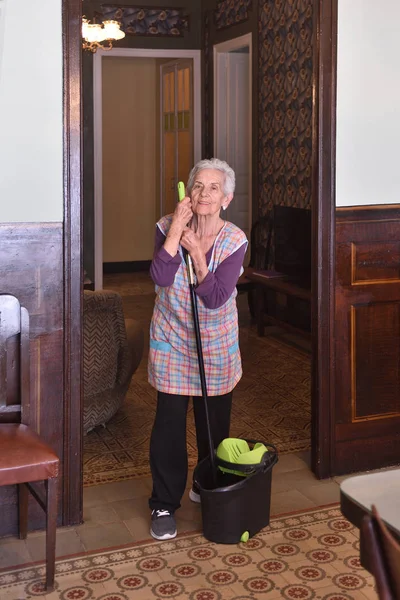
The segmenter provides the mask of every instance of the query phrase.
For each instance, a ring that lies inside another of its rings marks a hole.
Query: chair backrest
[[[400,545],[394,538],[379,515],[375,506],[372,506],[372,514],[364,517],[362,524],[362,531],[365,542],[365,548],[368,555],[368,559],[375,579],[378,595],[380,600],[396,600],[400,599]]]
[[[21,422],[25,424],[29,424],[30,373],[29,342],[29,318],[28,311],[21,306],[17,298],[9,294],[0,294],[0,422]]]
[[[254,268],[263,270],[268,269],[270,261],[271,241],[272,237],[273,217],[272,210],[267,215],[260,217],[253,225],[251,230],[250,239],[251,244],[250,245],[251,251],[249,263],[249,266]]]

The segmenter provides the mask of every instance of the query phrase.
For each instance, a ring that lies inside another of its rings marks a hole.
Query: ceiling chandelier
[[[113,41],[119,40],[125,38],[125,33],[120,28],[120,22],[113,20],[106,20],[101,23],[91,23],[86,17],[82,17],[82,35],[83,41],[82,45],[83,49],[88,50],[94,53],[99,48],[103,50],[111,50]],[[102,42],[108,42],[108,45],[103,45]]]

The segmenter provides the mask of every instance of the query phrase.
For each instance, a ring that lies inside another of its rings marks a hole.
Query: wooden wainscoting
[[[79,523],[82,518],[82,377],[81,372],[83,271],[82,266],[81,165],[81,104],[80,100],[81,78],[81,24],[82,0],[62,0],[63,84],[63,179],[60,184],[63,188],[64,223],[24,223],[0,224],[0,292],[14,294],[30,313],[31,361],[31,409],[39,432],[58,454],[62,463],[59,496],[59,523],[65,525]],[[0,536],[17,532],[17,517],[16,494],[14,487],[0,488]],[[44,522],[42,512],[34,502],[30,507],[29,528],[42,528]],[[18,202],[23,215],[23,198],[1,198],[2,202]]]
[[[338,209],[336,215],[335,367],[336,377],[336,399],[333,418],[333,472],[337,474],[383,467],[400,462],[400,206],[381,206]]]
[[[63,223],[45,224],[19,224],[0,224],[0,292],[15,295],[23,306],[28,309],[30,317],[31,383],[31,406],[32,424],[63,460],[64,432],[64,349],[63,344],[64,340],[63,243]],[[15,486],[0,487],[0,536],[17,532],[17,500]],[[35,501],[30,507],[29,527],[34,529],[42,528],[44,523],[43,513]],[[63,508],[62,475],[60,476],[60,515]],[[8,417],[4,414],[2,421]]]

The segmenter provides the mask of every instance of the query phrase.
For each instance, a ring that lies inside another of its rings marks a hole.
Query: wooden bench
[[[310,331],[295,326],[285,320],[269,314],[265,312],[265,291],[270,290],[280,294],[283,294],[289,298],[296,298],[311,305],[311,290],[309,286],[300,284],[284,275],[279,274],[272,271],[258,271],[255,269],[247,269],[245,273],[246,280],[254,284],[256,292],[256,315],[258,334],[264,336],[264,327],[266,322],[271,325],[278,325],[301,334],[307,337],[311,336]]]

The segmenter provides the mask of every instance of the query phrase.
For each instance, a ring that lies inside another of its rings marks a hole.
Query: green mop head
[[[247,441],[239,438],[225,438],[219,445],[216,452],[217,458],[230,463],[244,465],[258,465],[261,461],[264,455],[268,450],[264,443],[256,442],[251,450]],[[220,470],[224,472],[242,476],[246,476],[248,473],[238,471],[219,465]]]

